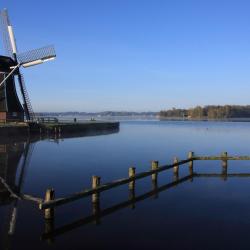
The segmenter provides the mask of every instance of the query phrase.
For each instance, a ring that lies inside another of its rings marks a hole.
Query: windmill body
[[[11,25],[7,10],[5,9],[0,12],[0,23],[3,43],[6,51],[6,56],[0,56],[0,122],[21,122],[25,120],[28,121],[36,121],[35,113],[33,111],[28,93],[25,84],[23,74],[22,76],[20,67],[29,67],[37,65],[56,58],[54,47],[53,46],[49,46],[34,50],[29,51],[24,53],[18,53],[14,34],[12,25]],[[21,100],[20,101],[17,92],[16,85],[19,85],[20,91]]]
[[[13,74],[12,76],[8,78],[5,82],[0,88],[0,121],[5,122],[11,121],[16,122],[20,122],[24,121],[24,109],[18,97],[15,82],[15,77]],[[7,76],[10,72],[11,67],[15,67],[15,62],[12,58],[3,56],[0,56],[1,73],[0,74],[0,82],[2,82]]]

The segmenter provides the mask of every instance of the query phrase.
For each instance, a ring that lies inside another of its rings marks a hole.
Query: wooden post
[[[158,169],[159,162],[157,161],[152,161],[151,164],[151,170],[155,170]],[[152,173],[152,181],[157,181],[157,179],[158,173],[154,173],[153,175]]]
[[[177,176],[178,176],[179,172],[179,165],[177,165],[173,167],[174,175]],[[174,159],[174,164],[178,164],[178,159],[176,156]]]
[[[135,196],[135,180],[134,180],[130,182],[129,183],[129,200],[134,200]],[[134,167],[130,167],[129,170],[129,178],[130,178],[135,176],[135,172],[136,168]],[[133,209],[135,208],[135,204],[133,203],[131,206],[132,210]]]
[[[222,160],[222,172],[223,178],[222,176],[223,180],[225,180],[227,179],[227,171],[228,163],[227,159],[223,159],[225,160]],[[227,152],[223,152],[222,155],[222,157],[227,157]]]
[[[135,172],[136,168],[134,167],[130,167],[129,170],[129,178],[131,178],[135,176]],[[130,182],[129,183],[129,190],[131,190],[135,188],[135,180],[134,180]]]
[[[100,185],[100,183],[101,177],[96,176],[92,176],[92,188],[95,189]],[[98,192],[92,195],[92,203],[98,203],[99,201],[99,194]]]
[[[55,198],[55,194],[54,190],[50,188],[51,189],[47,189],[45,196],[45,200],[46,202],[49,201],[53,200]],[[48,208],[46,209],[45,210],[45,219],[50,219],[50,220],[54,218],[54,208]]]
[[[190,175],[193,175],[193,160],[189,162],[189,171]],[[189,152],[188,157],[188,159],[192,159],[194,155],[194,153],[193,152]]]
[[[223,168],[227,168],[227,159],[223,160],[222,161],[222,166]],[[222,157],[227,157],[227,152],[223,152],[222,155]]]

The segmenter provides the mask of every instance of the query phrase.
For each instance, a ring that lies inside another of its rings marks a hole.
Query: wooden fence
[[[128,177],[126,178],[116,180],[105,184],[101,184],[101,177],[97,176],[92,176],[92,188],[87,189],[70,195],[66,197],[60,198],[55,198],[55,194],[54,190],[50,188],[46,190],[45,199],[41,202],[39,202],[39,207],[41,210],[45,210],[45,219],[52,219],[54,215],[54,208],[56,207],[85,197],[92,196],[92,203],[95,204],[99,202],[101,192],[126,184],[129,186],[129,191],[133,193],[135,189],[135,181],[150,176],[153,182],[157,182],[157,178],[159,173],[166,170],[173,169],[173,173],[176,178],[179,174],[179,168],[180,166],[188,163],[189,167],[189,176],[195,176],[195,173],[193,171],[194,161],[201,160],[218,160],[222,161],[222,173],[227,173],[227,166],[229,160],[250,160],[250,156],[228,156],[226,151],[219,156],[195,156],[193,152],[189,152],[187,159],[179,161],[178,158],[174,158],[173,164],[160,166],[159,165],[158,161],[152,161],[151,168],[149,171],[144,172],[136,174],[136,170],[134,167],[130,167],[128,171]]]

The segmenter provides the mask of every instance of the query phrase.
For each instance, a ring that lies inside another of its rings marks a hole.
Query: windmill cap
[[[11,67],[17,66],[16,65],[16,64],[12,58],[4,56],[0,56],[0,63],[1,67],[0,71],[3,72],[9,73],[11,71]]]

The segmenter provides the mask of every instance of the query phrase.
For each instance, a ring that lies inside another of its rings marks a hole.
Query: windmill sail
[[[8,56],[12,58],[14,58],[13,53],[12,46],[9,34],[9,30],[8,26],[11,26],[8,24],[10,24],[7,10],[5,9],[1,11],[0,12],[0,29],[2,34],[2,38],[5,51],[6,56]]]
[[[20,84],[20,88],[22,93],[22,95],[24,99],[24,110],[26,115],[27,120],[35,120],[35,114],[32,107],[28,93],[26,87],[23,75],[20,73],[19,72],[18,79]]]
[[[53,46],[51,45],[49,46],[48,46],[37,49],[22,53],[18,54],[17,56],[19,63],[21,63],[25,68],[25,64],[27,64],[33,62],[37,62],[41,61],[41,63],[51,58],[55,58],[56,56],[55,50]]]

